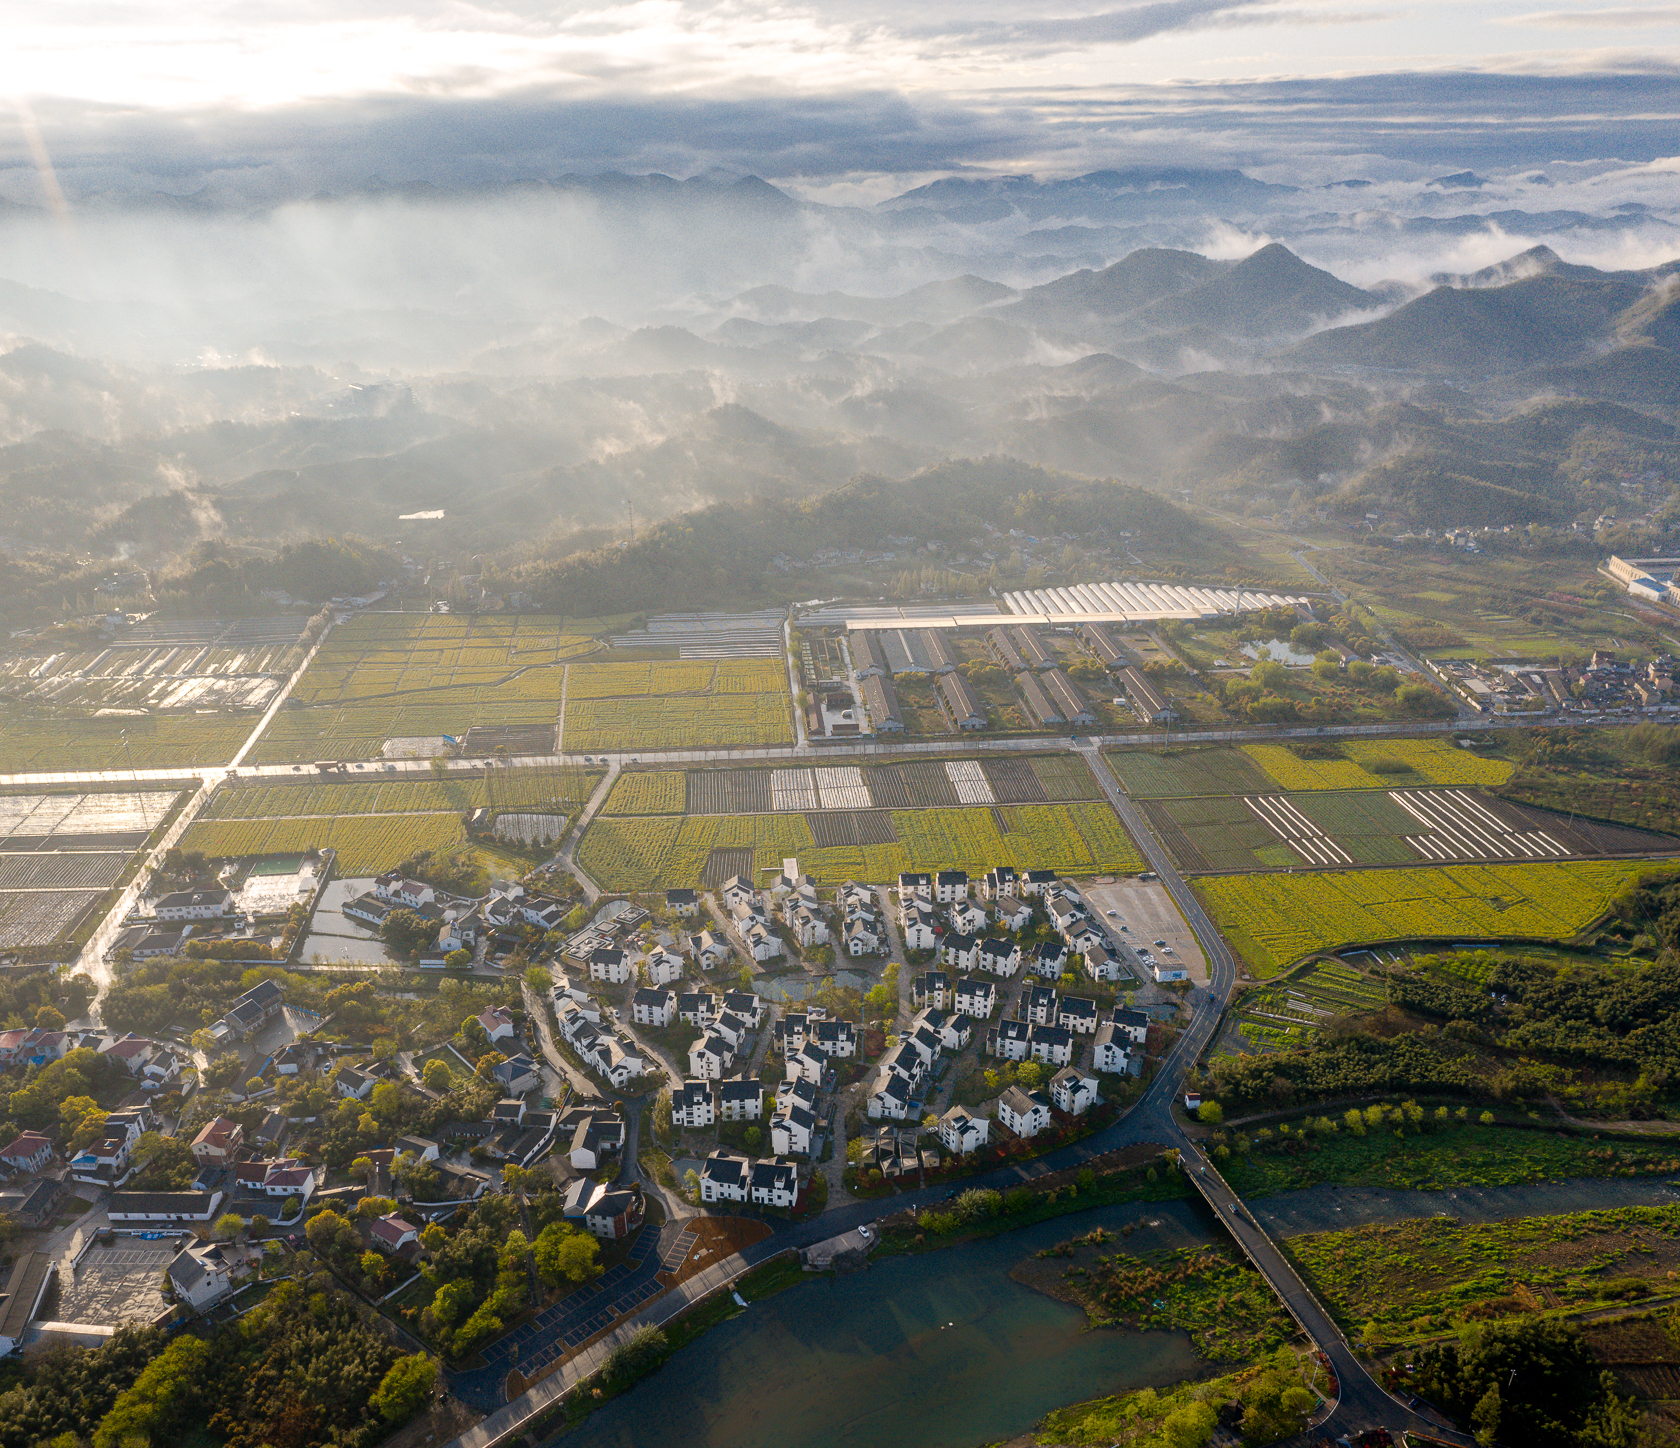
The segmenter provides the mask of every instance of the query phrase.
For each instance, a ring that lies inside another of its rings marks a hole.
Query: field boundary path
[[[336,623],[336,618],[329,621],[302,661],[264,713],[241,747],[228,763],[227,768],[231,769],[241,765],[247,754],[256,744],[289,698],[294,689],[329,637]]]
[[[577,864],[576,851],[587,828],[605,802],[622,771],[622,763],[615,761],[608,764],[606,772],[570,830],[556,857],[559,862],[579,883],[592,905],[603,895],[602,888]]]

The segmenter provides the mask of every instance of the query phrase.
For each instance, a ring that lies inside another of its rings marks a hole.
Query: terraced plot
[[[1380,1008],[1384,998],[1381,986],[1352,966],[1339,962],[1319,960],[1297,968],[1269,985],[1243,994],[1223,1033],[1219,1050],[1237,1053],[1294,1049],[1312,1040],[1326,1023],[1349,1012]]]
[[[1354,945],[1413,939],[1443,941],[1569,939],[1599,918],[1618,894],[1660,863],[1577,861],[1329,871],[1307,873],[1201,876],[1192,882],[1212,915],[1258,975],[1267,976],[1306,954]]]

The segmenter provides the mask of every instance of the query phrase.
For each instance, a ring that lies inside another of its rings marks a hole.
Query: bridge
[[[1354,1352],[1326,1309],[1199,1146],[1181,1137],[1180,1164],[1184,1173],[1303,1332],[1332,1365],[1338,1386],[1337,1404],[1319,1431],[1348,1434],[1382,1426],[1398,1437],[1399,1430],[1409,1430],[1468,1444],[1473,1441],[1442,1419],[1421,1415],[1382,1388]]]

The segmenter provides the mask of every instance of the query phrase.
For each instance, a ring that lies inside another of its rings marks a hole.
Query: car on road
[[[858,1234],[866,1241],[872,1239],[872,1233],[869,1227],[865,1225],[860,1225],[857,1229]]]
[[[303,767],[300,765],[293,765],[292,768],[293,772],[301,772]]]
[[[1158,947],[1165,947],[1167,943],[1164,939],[1156,939],[1152,943]]]
[[[1112,908],[1105,911],[1105,915],[1109,918],[1118,918],[1118,912]]]

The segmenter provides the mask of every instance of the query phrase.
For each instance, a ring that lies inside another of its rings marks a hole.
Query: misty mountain
[[[1098,271],[1085,269],[1025,291],[1018,302],[1000,309],[1000,314],[1011,320],[1054,326],[1069,326],[1127,316],[1153,303],[1191,290],[1219,276],[1229,266],[1190,252],[1145,247],[1132,252],[1108,268]]]
[[[1260,208],[1293,194],[1296,188],[1258,181],[1239,171],[1172,167],[1135,167],[1094,172],[1064,180],[1042,181],[1026,176],[995,178],[947,178],[907,191],[882,204],[883,211],[932,211],[952,220],[975,223],[1016,215],[1038,222],[1054,218],[1066,220],[1126,220],[1152,214]]]
[[[1202,327],[1221,335],[1247,338],[1272,337],[1299,332],[1347,312],[1377,306],[1379,299],[1302,260],[1280,244],[1274,242],[1199,286],[1155,303],[1141,311],[1140,319],[1158,331]]]
[[[1641,300],[1656,274],[1607,274],[1584,268],[1545,269],[1503,285],[1440,286],[1378,320],[1318,333],[1291,350],[1290,360],[1302,365],[1354,366],[1424,372],[1506,372],[1584,360],[1614,334],[1618,318]]]

